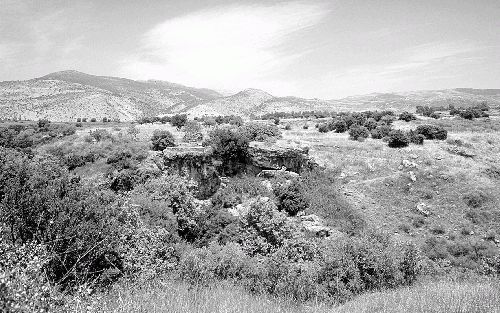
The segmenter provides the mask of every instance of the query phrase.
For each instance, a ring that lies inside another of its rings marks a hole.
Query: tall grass
[[[253,296],[229,284],[223,284],[206,288],[195,288],[186,284],[170,281],[155,281],[139,287],[135,287],[124,284],[118,286],[108,293],[94,299],[94,304],[83,302],[73,308],[73,312],[87,312],[92,306],[94,312],[117,313],[164,312],[187,313],[260,313],[269,312],[278,313],[282,312],[299,313],[315,312],[348,313],[352,312],[361,313],[365,312],[396,313],[405,312],[426,313],[430,312],[437,313],[469,312],[476,313],[493,313],[500,312],[500,283],[492,281],[449,282],[448,281],[420,283],[414,286],[390,291],[383,291],[362,295],[349,302],[335,307],[317,303],[299,304],[287,300],[264,296]]]

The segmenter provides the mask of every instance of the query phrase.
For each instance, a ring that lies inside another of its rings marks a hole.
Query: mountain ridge
[[[54,121],[74,121],[78,118],[97,119],[107,118],[125,120],[135,120],[142,116],[151,116],[178,113],[185,113],[193,117],[207,115],[237,115],[248,118],[274,112],[311,111],[352,111],[389,109],[399,111],[413,111],[417,105],[444,106],[451,104],[458,106],[466,106],[485,101],[494,106],[500,106],[500,89],[485,89],[463,88],[412,91],[388,93],[374,93],[327,100],[302,98],[291,96],[275,96],[261,89],[248,88],[227,97],[212,89],[191,87],[160,80],[135,80],[110,76],[100,76],[88,74],[74,70],[66,70],[23,81],[8,81],[0,82],[0,118],[7,119],[18,118],[35,120],[39,118],[47,118]]]

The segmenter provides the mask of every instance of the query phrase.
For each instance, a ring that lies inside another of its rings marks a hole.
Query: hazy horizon
[[[334,99],[360,94],[457,88],[499,88],[500,56],[500,1],[486,0],[480,3],[469,1],[314,1],[227,1],[221,0],[199,1],[151,1],[146,4],[138,1],[70,1],[0,0],[0,81],[30,79],[63,70],[75,70],[94,75],[122,77],[137,80],[157,79],[194,87],[234,93],[247,88],[262,89],[276,96],[296,96],[308,98]]]

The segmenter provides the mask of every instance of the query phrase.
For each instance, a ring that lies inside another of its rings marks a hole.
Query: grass
[[[182,283],[167,280],[150,282],[140,287],[136,287],[123,284],[116,287],[109,293],[94,299],[94,303],[88,302],[82,302],[73,307],[72,312],[82,312],[87,311],[107,313],[173,312],[178,313],[260,313],[269,312],[278,313],[282,312],[299,313],[316,312],[347,313],[354,312],[358,313],[367,312],[393,313],[406,312],[422,313],[433,312],[437,313],[470,312],[486,312],[491,313],[500,312],[500,283],[489,280],[458,282],[447,281],[433,282],[422,282],[414,286],[390,291],[383,291],[362,295],[340,306],[330,306],[325,304],[311,303],[298,305],[292,301],[263,296],[255,296],[247,293],[239,288],[226,284],[222,284],[208,288],[194,288]]]

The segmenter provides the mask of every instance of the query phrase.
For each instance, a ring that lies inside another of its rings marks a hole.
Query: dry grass
[[[430,312],[440,313],[465,312],[500,312],[500,290],[498,282],[487,281],[477,282],[428,282],[419,284],[413,287],[389,291],[384,291],[363,295],[343,305],[335,307],[313,303],[305,305],[297,305],[290,301],[280,300],[263,296],[253,296],[231,285],[224,284],[210,288],[191,288],[185,284],[167,281],[151,283],[139,288],[123,285],[116,288],[110,293],[95,300],[93,305],[89,306],[89,302],[83,302],[73,308],[72,312],[82,312],[90,310],[94,312],[135,313],[145,312],[152,313],[160,312],[197,313],[258,313],[271,312],[275,313],[284,312],[298,313],[315,312],[324,313],[372,312],[388,313],[411,312],[419,313]]]

